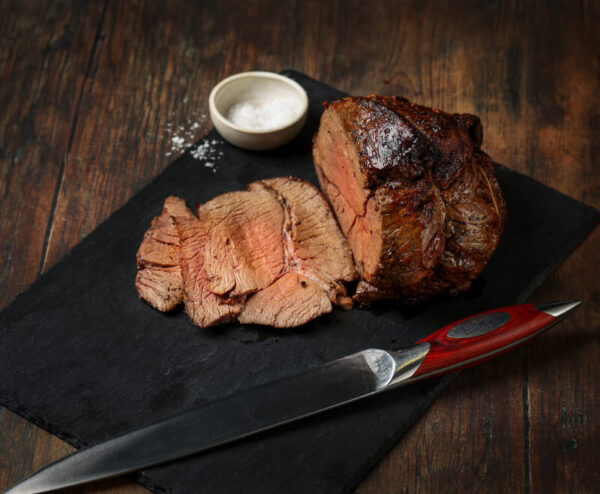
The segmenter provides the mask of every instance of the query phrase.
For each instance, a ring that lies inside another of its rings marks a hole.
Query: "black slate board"
[[[216,173],[186,153],[85,239],[0,314],[0,403],[76,446],[80,447],[243,388],[369,347],[394,348],[411,343],[451,321],[488,308],[522,302],[599,221],[598,211],[499,165],[496,171],[508,204],[509,220],[500,246],[483,275],[468,293],[453,299],[439,299],[417,309],[405,310],[393,302],[372,310],[335,311],[297,330],[280,331],[237,325],[208,330],[196,329],[182,312],[171,315],[161,314],[138,299],[134,287],[136,250],[152,217],[159,213],[165,196],[175,194],[192,203],[205,201],[220,193],[240,189],[256,178],[293,174],[316,183],[309,147],[322,110],[320,103],[343,94],[294,71],[285,72],[305,87],[310,97],[310,113],[304,132],[288,146],[268,153],[251,153],[224,144]],[[137,474],[136,480],[155,491],[178,493],[270,493],[274,492],[319,493],[348,492],[410,426],[452,377],[448,377],[395,391],[238,443]],[[556,293],[557,299],[570,297],[568,293]],[[213,130],[206,139],[219,139]]]

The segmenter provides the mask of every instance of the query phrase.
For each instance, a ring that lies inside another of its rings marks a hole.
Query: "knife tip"
[[[542,304],[536,305],[535,308],[540,311],[552,316],[556,318],[562,318],[579,306],[583,302],[580,300],[568,300],[564,301]]]

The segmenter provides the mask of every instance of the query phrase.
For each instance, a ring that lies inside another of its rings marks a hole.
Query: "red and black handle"
[[[411,377],[410,381],[420,380],[445,374],[475,365],[500,355],[528,341],[559,321],[581,303],[580,301],[568,301],[541,305],[525,304],[496,309],[481,313],[450,324],[417,343],[428,343],[430,348],[425,358]]]

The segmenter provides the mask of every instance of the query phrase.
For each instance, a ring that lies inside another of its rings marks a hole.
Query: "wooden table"
[[[0,306],[4,306],[172,161],[173,137],[197,123],[192,136],[199,139],[211,126],[206,116],[209,89],[224,76],[250,69],[278,70],[289,66],[353,94],[402,94],[418,102],[451,111],[479,114],[485,129],[484,148],[495,160],[600,209],[599,146],[600,141],[599,84],[600,8],[599,2],[480,2],[250,1],[190,2],[44,1],[0,0]],[[461,374],[408,433],[358,487],[357,493],[410,492],[596,492],[600,487],[600,282],[600,232],[598,228],[533,295],[532,302],[579,297],[586,302],[574,316],[529,346]],[[0,486],[2,490],[37,469],[71,451],[71,447],[3,408],[0,412]],[[125,480],[111,480],[72,492],[132,493],[146,490]]]

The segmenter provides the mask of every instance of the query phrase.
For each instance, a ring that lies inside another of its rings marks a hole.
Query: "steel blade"
[[[369,396],[395,386],[412,375],[428,352],[430,346],[426,342],[400,352],[390,353],[382,350],[371,349],[334,361],[299,374],[286,377],[251,388],[134,431],[120,435],[101,443],[81,450],[44,468],[10,489],[6,494],[33,494],[76,485],[123,474],[199,452]]]

